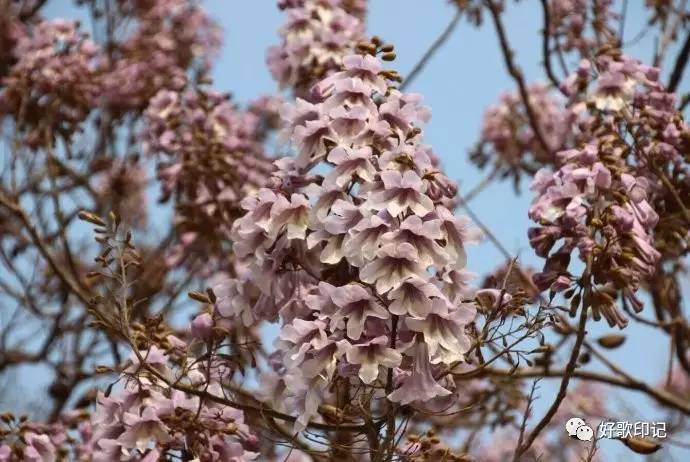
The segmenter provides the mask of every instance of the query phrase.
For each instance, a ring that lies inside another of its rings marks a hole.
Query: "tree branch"
[[[58,277],[85,305],[90,306],[90,295],[82,288],[78,282],[65,272],[50,251],[47,245],[33,224],[30,218],[20,205],[6,196],[4,192],[0,191],[0,204],[6,208],[14,215],[21,220],[35,245],[48,264]]]
[[[411,83],[420,73],[433,56],[442,46],[448,39],[457,25],[462,15],[462,11],[458,8],[454,17],[417,63],[410,72],[405,80],[401,83],[400,88],[401,91],[408,87]]]
[[[581,308],[580,318],[576,340],[569,360],[566,366],[558,393],[554,401],[544,416],[538,423],[526,439],[525,443],[518,447],[515,452],[514,461],[519,461],[521,456],[529,449],[540,433],[548,424],[556,413],[561,403],[566,396],[569,383],[575,369],[576,364],[584,339],[586,331],[585,329],[586,325],[588,310],[586,305]]]
[[[690,55],[690,31],[689,31],[682,48],[677,58],[666,89],[670,92],[675,92],[676,89],[681,80]]]
[[[521,98],[532,129],[534,134],[542,148],[547,154],[552,152],[545,140],[537,120],[536,114],[529,100],[529,96],[522,72],[516,65],[513,60],[514,52],[510,47],[503,24],[501,20],[499,7],[491,0],[484,1],[490,12],[499,40],[500,47],[504,57],[505,64],[510,75],[516,81]]]
[[[556,88],[563,93],[564,93],[556,76],[553,70],[551,62],[551,57],[549,48],[550,30],[550,12],[548,2],[547,0],[541,0],[543,15],[543,26],[542,55],[543,63],[547,75],[549,79]]]

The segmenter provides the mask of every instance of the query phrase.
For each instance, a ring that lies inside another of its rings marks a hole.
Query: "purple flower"
[[[366,147],[356,150],[343,147],[337,147],[329,153],[327,160],[337,166],[324,178],[324,187],[335,186],[342,188],[352,180],[355,176],[369,182],[374,182],[375,170],[371,162],[372,155],[371,148]]]
[[[436,242],[443,237],[441,230],[441,220],[435,220],[423,221],[418,215],[411,215],[402,222],[397,230],[388,232],[382,236],[382,243],[408,243],[412,245],[417,249],[419,261],[423,266],[427,267],[433,265],[440,268],[446,265],[450,261],[450,257],[441,246]]]
[[[381,336],[360,344],[350,345],[346,352],[347,361],[352,364],[360,364],[359,375],[360,379],[366,384],[372,383],[379,375],[379,366],[391,368],[399,366],[403,356],[396,350],[388,347],[389,339],[385,336]]]
[[[30,432],[23,435],[27,445],[24,451],[24,460],[28,462],[53,462],[57,460],[56,450],[48,435],[40,435]]]
[[[212,316],[208,313],[202,313],[194,318],[191,324],[191,330],[192,336],[198,339],[204,340],[208,340],[212,334],[213,322]]]
[[[310,205],[305,196],[297,194],[293,194],[289,200],[283,196],[278,196],[271,209],[271,219],[268,231],[271,234],[276,235],[285,227],[288,239],[304,239],[306,235],[306,231],[309,219],[309,215]]]
[[[392,243],[382,246],[376,253],[376,259],[369,263],[360,270],[360,279],[366,283],[375,284],[378,293],[383,294],[394,288],[402,284],[407,278],[415,276],[422,276],[426,269],[419,261],[419,251],[411,244],[404,242],[400,243]]]
[[[156,409],[149,407],[144,407],[142,415],[137,415],[130,413],[123,414],[123,421],[127,428],[123,434],[117,439],[122,447],[126,449],[135,448],[142,451],[153,441],[159,443],[166,443],[172,439],[169,433],[169,429],[160,419],[156,413]]]
[[[466,219],[455,217],[446,206],[452,206],[457,189],[443,173],[430,147],[423,145],[421,125],[430,117],[419,96],[406,94],[390,87],[389,75],[375,56],[346,57],[344,68],[329,75],[314,86],[309,103],[299,100],[281,111],[285,121],[284,139],[297,148],[296,161],[278,161],[267,189],[259,190],[254,198],[243,201],[245,216],[235,221],[232,233],[237,254],[250,262],[245,278],[247,288],[256,287],[261,293],[251,311],[258,318],[280,321],[281,331],[276,347],[287,370],[283,375],[270,376],[270,389],[282,395],[270,398],[280,409],[295,409],[299,416],[294,428],[297,432],[318,416],[319,405],[332,398],[335,382],[358,375],[364,386],[374,384],[382,368],[399,368],[402,375],[410,373],[409,349],[415,342],[424,344],[434,363],[462,361],[470,343],[464,328],[474,317],[473,290],[468,286],[464,246],[479,239],[479,234]],[[245,298],[230,294],[230,307],[222,313],[236,316],[244,312]],[[291,26],[305,27],[314,18],[292,10]],[[287,59],[295,49],[280,58]]]
[[[409,209],[413,213],[422,216],[434,211],[433,202],[424,194],[424,188],[420,177],[413,171],[407,171],[402,174],[399,171],[389,170],[381,173],[382,188],[375,190],[371,192],[367,202],[368,207],[378,211],[383,210],[387,210],[392,217],[397,217]]]
[[[389,318],[389,313],[374,297],[369,291],[360,285],[354,284],[349,284],[345,286],[334,288],[329,292],[334,304],[338,307],[330,317],[330,324],[332,329],[342,328],[342,324],[346,326],[346,332],[348,337],[353,340],[359,340],[364,329],[364,325],[368,318],[372,317],[380,319],[385,319]]]
[[[425,402],[437,397],[448,396],[451,392],[440,385],[433,376],[427,348],[423,342],[417,345],[417,352],[415,356],[414,365],[411,375],[404,380],[401,386],[388,395],[388,400],[405,405],[416,401],[421,402]]]
[[[468,351],[471,345],[470,339],[464,330],[465,326],[474,320],[476,312],[475,304],[463,303],[456,307],[452,306],[445,298],[436,298],[433,302],[431,312],[424,319],[406,318],[406,324],[412,331],[424,333],[424,341],[428,348],[429,354],[429,361],[433,364],[441,363],[450,364],[457,362],[464,361],[464,353]]]
[[[415,318],[424,318],[431,313],[434,298],[443,298],[441,291],[434,285],[422,278],[413,276],[405,280],[388,294],[388,299],[392,302],[388,308],[391,313],[402,316],[408,315]]]

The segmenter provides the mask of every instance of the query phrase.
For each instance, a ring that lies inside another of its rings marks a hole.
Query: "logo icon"
[[[594,431],[590,426],[586,425],[586,422],[582,419],[577,417],[573,417],[566,422],[565,427],[567,432],[569,436],[574,437],[582,441],[591,441],[594,435]]]

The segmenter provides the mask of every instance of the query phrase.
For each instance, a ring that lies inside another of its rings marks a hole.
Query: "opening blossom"
[[[353,50],[357,42],[364,38],[364,28],[363,17],[366,5],[364,0],[285,0],[278,3],[279,7],[286,10],[288,20],[280,32],[284,42],[280,45],[270,48],[267,57],[267,64],[274,78],[283,87],[292,87],[298,95],[305,97],[313,84],[326,75],[340,69],[343,57]]]

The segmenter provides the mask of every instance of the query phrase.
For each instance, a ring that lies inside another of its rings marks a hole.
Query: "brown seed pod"
[[[656,452],[663,446],[658,443],[645,438],[627,437],[620,440],[630,449],[634,452],[640,454],[651,454]]]
[[[614,349],[619,347],[626,341],[626,336],[622,334],[615,334],[611,334],[605,335],[597,339],[597,343],[601,346],[607,349]]]

